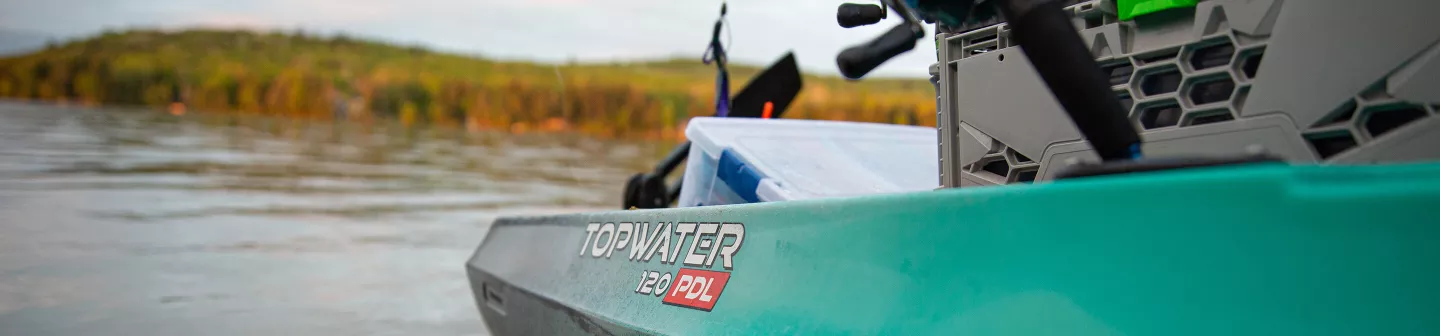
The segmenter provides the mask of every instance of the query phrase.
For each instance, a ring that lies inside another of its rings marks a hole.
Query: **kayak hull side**
[[[1075,179],[1035,185],[960,189],[849,198],[689,208],[604,212],[541,217],[511,217],[498,220],[467,265],[477,304],[493,334],[889,334],[1140,335],[1440,334],[1440,271],[1440,222],[1433,207],[1440,196],[1440,163],[1375,166],[1292,166],[1266,164]],[[731,232],[697,239],[689,232]],[[652,281],[651,273],[670,280]]]

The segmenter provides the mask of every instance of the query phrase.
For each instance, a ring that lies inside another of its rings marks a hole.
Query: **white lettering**
[[[614,241],[615,239],[614,247],[610,249],[606,252],[605,257],[608,258],[612,255],[614,251],[624,249],[628,245],[631,240],[633,224],[628,222],[624,222],[619,224],[616,230]]]
[[[662,296],[666,290],[669,286],[672,280],[672,274],[667,272],[663,275],[655,285],[654,294],[656,296]]]
[[[642,271],[642,275],[640,279],[639,283],[635,291],[637,293],[641,293],[641,289],[644,287],[645,281],[650,272],[651,271]]]
[[[600,226],[600,223],[590,223],[587,227],[586,231],[587,233],[586,237],[584,241],[582,241],[582,246],[580,250],[580,256],[584,256],[586,253],[590,243],[590,239]]]
[[[718,233],[715,239],[715,245],[723,245],[724,237],[731,236],[736,238],[728,245],[718,246],[712,250],[710,255],[706,262],[706,267],[712,267],[716,258],[719,257],[724,259],[722,265],[727,270],[733,269],[733,258],[740,248],[743,242],[745,230],[742,223],[725,223],[720,226]]]
[[[617,251],[624,250],[619,253],[630,261],[649,262],[657,257],[661,263],[673,265],[683,262],[683,266],[703,269],[712,268],[719,264],[726,270],[733,270],[735,256],[744,244],[745,229],[743,223],[695,222],[656,222],[654,226],[647,222],[616,222],[603,223],[597,222],[586,225],[586,234],[582,243],[581,256],[589,255],[595,258],[611,258]]]
[[[706,250],[711,250],[713,244],[712,239],[706,239],[707,237],[713,238],[720,224],[718,223],[704,223],[699,225],[690,246],[689,252],[683,261],[684,265],[698,267],[704,265],[707,258]],[[696,254],[697,249],[702,253]]]
[[[680,251],[684,246],[686,236],[692,234],[696,228],[696,223],[682,223],[684,222],[676,224],[675,234],[679,235],[676,241],[674,252],[666,262],[673,265],[680,255]]]
[[[705,277],[695,277],[689,287],[684,298],[687,299],[695,299],[703,293],[704,288],[709,281],[709,279]]]
[[[646,235],[649,228],[649,223],[636,223],[634,231],[635,236],[634,241],[631,245],[629,255],[629,260],[636,260],[642,257],[648,250],[651,244],[654,242],[655,236],[652,234]],[[659,233],[658,226],[654,232]]]
[[[701,291],[700,301],[709,302],[714,298],[712,296],[708,295],[709,289],[713,283],[713,278],[711,278],[711,281],[707,281],[704,287]]]
[[[681,274],[675,283],[674,288],[671,292],[670,296],[674,296],[683,291],[687,291],[691,286],[693,282],[694,278],[689,275],[685,275]]]
[[[663,262],[668,259],[670,242],[671,240],[670,227],[673,226],[669,223],[662,223],[662,225],[656,228],[659,241],[659,244],[652,243],[651,252],[646,254],[645,260],[647,262],[657,254],[661,255],[660,261]]]
[[[606,254],[607,250],[612,247],[615,241],[614,237],[615,223],[605,223],[598,231],[595,235],[594,243],[591,252],[591,256],[598,258]],[[602,246],[601,240],[605,236],[605,241]]]
[[[659,273],[658,272],[650,271],[645,281],[642,285],[641,294],[650,294],[654,288],[654,285],[657,280]]]

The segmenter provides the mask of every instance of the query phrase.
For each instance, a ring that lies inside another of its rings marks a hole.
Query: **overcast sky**
[[[422,44],[437,50],[480,55],[493,58],[522,59],[556,62],[571,58],[582,61],[641,59],[681,56],[698,58],[706,45],[721,1],[713,0],[243,0],[0,0],[0,30],[33,32],[63,39],[95,34],[108,28],[205,26],[293,30],[298,28],[321,33],[341,32],[402,43]],[[866,0],[731,0],[728,7],[733,61],[767,65],[787,50],[794,50],[805,72],[835,74],[834,57],[842,48],[868,40],[899,21],[893,15],[882,24],[850,29],[840,28],[835,21],[835,7],[842,2],[876,3]],[[934,44],[922,39],[916,49],[881,66],[875,73],[888,76],[925,77],[927,65],[934,62]]]

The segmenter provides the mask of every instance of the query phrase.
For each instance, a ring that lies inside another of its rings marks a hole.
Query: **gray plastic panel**
[[[1079,32],[1085,42],[1091,49],[1092,54],[1097,58],[1108,58],[1123,55],[1129,53],[1131,49],[1130,43],[1122,34],[1120,25],[1108,25],[1094,28],[1084,29]]]
[[[1140,17],[1128,24],[1132,24],[1140,33],[1131,34],[1133,41],[1133,48],[1138,51],[1149,50],[1157,50],[1176,46],[1187,42],[1201,30],[1192,20],[1183,19],[1187,16],[1168,13],[1165,15],[1149,15]],[[1190,12],[1193,16],[1194,8],[1176,9],[1171,11]]]
[[[1224,123],[1211,124],[1160,132],[1142,134],[1145,142],[1142,148],[1147,156],[1157,158],[1187,156],[1216,156],[1265,153],[1274,155],[1291,162],[1313,162],[1317,159],[1308,149],[1290,120],[1278,115],[1245,119]]]
[[[1440,103],[1440,43],[1432,44],[1428,50],[1394,74],[1389,78],[1387,87],[1392,96],[1406,101],[1432,103]]]
[[[973,56],[956,64],[955,75],[959,80],[951,91],[957,103],[966,106],[958,111],[959,119],[979,129],[1004,144],[1027,156],[1038,157],[1050,143],[1082,139],[1079,132],[1064,113],[1058,103],[1035,72],[1032,65],[1016,47]],[[1000,80],[982,80],[978,79],[1004,79]]]
[[[1433,160],[1440,151],[1440,118],[1433,115],[1419,121],[1406,125],[1369,144],[1364,151],[1352,151],[1335,156],[1331,161],[1339,163],[1369,164],[1387,162],[1425,161]]]
[[[1212,124],[1142,134],[1144,142],[1143,150],[1148,157],[1157,158],[1191,156],[1227,156],[1264,153],[1272,154],[1290,162],[1315,162],[1316,158],[1303,141],[1290,120],[1278,114],[1223,123]],[[1064,167],[1084,162],[1098,162],[1098,158],[1086,142],[1069,142],[1051,146],[1043,157],[1038,180],[1049,180]]]
[[[962,176],[961,186],[964,187],[991,186],[995,185],[999,185],[1000,183],[993,182],[980,177],[970,173],[963,173]]]
[[[1392,71],[1440,38],[1440,29],[1434,29],[1433,21],[1436,13],[1440,13],[1440,1],[1373,0],[1369,1],[1287,1],[1280,12],[1270,41],[1247,101],[1241,112],[1242,116],[1253,116],[1270,113],[1288,113],[1299,129],[1309,127],[1354,95],[1384,78]]]
[[[934,77],[937,96],[936,126],[939,130],[937,137],[938,145],[939,181],[941,187],[960,187],[962,183],[960,173],[962,169],[960,150],[957,140],[960,132],[958,125],[958,115],[954,112],[958,107],[954,95],[949,93],[957,81],[955,77],[954,64],[950,62],[940,61],[930,67],[936,71]],[[948,42],[948,34],[935,34],[938,60],[950,60],[959,58],[957,47]]]
[[[1037,181],[1048,180],[1053,180],[1055,175],[1064,168],[1073,165],[1081,163],[1093,163],[1101,161],[1086,141],[1073,141],[1069,142],[1056,144],[1047,149],[1041,160],[1042,164],[1038,174]]]
[[[936,114],[937,126],[937,136],[936,157],[939,158],[937,166],[937,188],[944,188],[947,184],[946,172],[950,170],[946,165],[947,163],[945,159],[947,149],[945,144],[952,143],[943,139],[948,138],[953,138],[952,133],[948,133],[942,125],[944,115],[938,107],[944,106],[943,100],[944,96],[940,83],[941,71],[939,62],[929,66],[929,78],[935,93],[937,110]],[[938,42],[943,36],[943,34],[939,34],[937,28],[937,33],[933,36]],[[937,59],[943,59],[938,48],[937,50]]]
[[[957,139],[960,149],[960,164],[965,165],[973,164],[977,161],[984,155],[994,149],[996,145],[993,139],[967,124],[963,122],[959,124],[964,132],[957,133]]]
[[[1210,18],[1216,15],[1223,15],[1229,28],[1244,34],[1261,36],[1270,35],[1278,16],[1283,0],[1253,0],[1251,1],[1214,1],[1197,4],[1197,17]],[[1302,1],[1316,1],[1314,0],[1298,0]],[[1218,10],[1222,14],[1215,14]]]
[[[1440,29],[1429,28],[1432,14],[1440,12],[1440,1],[1404,1],[1208,0],[1191,7],[1118,23],[1111,0],[1096,0],[1067,7],[1080,34],[1111,81],[1113,91],[1129,109],[1129,117],[1144,137],[1146,157],[1243,154],[1264,151],[1297,163],[1365,163],[1440,159],[1440,142],[1435,115],[1440,103]],[[1097,159],[1016,47],[1012,48],[1006,23],[961,32],[938,34],[938,78],[942,186],[1002,184],[1049,180],[1064,166]]]

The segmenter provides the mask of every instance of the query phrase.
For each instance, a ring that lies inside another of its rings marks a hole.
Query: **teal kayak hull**
[[[1034,185],[972,188],[819,200],[499,219],[467,264],[476,303],[494,334],[764,334],[1181,335],[1440,335],[1440,163],[1366,166],[1297,166],[1262,164],[1075,179]]]

